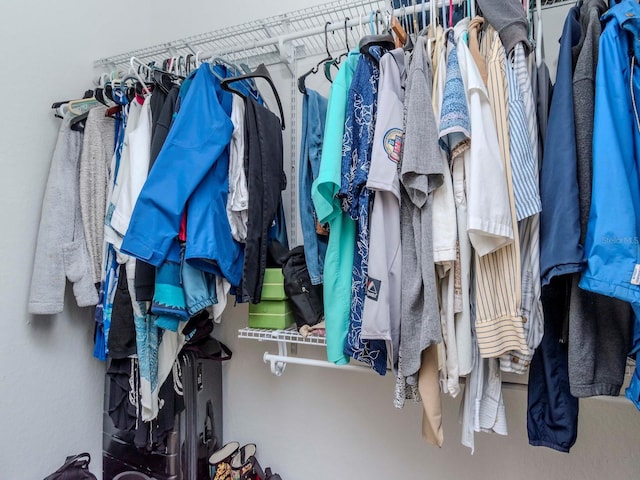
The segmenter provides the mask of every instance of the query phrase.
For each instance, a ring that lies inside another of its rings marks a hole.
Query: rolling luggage
[[[120,430],[116,428],[108,412],[109,380],[105,387],[105,406],[103,420],[103,480],[112,480],[126,472],[136,472],[157,480],[209,480],[208,457],[222,445],[222,376],[221,361],[230,358],[230,353],[227,348],[209,336],[204,343],[198,347],[186,347],[179,357],[180,377],[177,382],[182,384],[184,408],[175,418],[174,429],[168,433],[163,449],[159,451],[138,448],[134,442],[136,432]]]

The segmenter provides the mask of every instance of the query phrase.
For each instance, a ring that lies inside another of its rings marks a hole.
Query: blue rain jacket
[[[188,258],[201,259],[201,264],[210,263],[212,272],[221,273],[234,285],[239,285],[242,274],[242,250],[240,245],[233,240],[225,211],[227,185],[225,185],[228,166],[228,148],[233,128],[233,124],[220,102],[216,86],[219,82],[212,72],[209,64],[203,64],[198,70],[184,99],[161,151],[135,205],[130,224],[122,245],[122,251],[157,267],[166,259],[177,238],[183,212],[189,201],[188,228]],[[218,186],[207,194],[196,190],[209,187],[214,183]],[[217,211],[219,215],[211,215],[212,211]]]
[[[640,181],[638,163],[640,159],[640,127],[632,99],[640,100],[640,71],[638,65],[640,58],[640,5],[633,0],[622,0],[601,17],[604,29],[600,39],[597,71],[593,147],[593,180],[592,201],[585,244],[585,252],[588,264],[578,285],[584,289],[623,300],[640,305]]]

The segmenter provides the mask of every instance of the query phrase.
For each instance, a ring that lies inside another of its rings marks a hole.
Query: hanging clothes
[[[106,196],[108,189],[108,172],[115,146],[115,130],[114,119],[105,115],[107,107],[99,106],[90,110],[86,120],[79,171],[80,204],[87,249],[91,263],[92,280],[94,284],[100,283],[102,276],[102,269]]]
[[[122,246],[122,251],[159,267],[174,247],[185,205],[210,171],[223,172],[225,180],[228,169],[228,155],[225,151],[231,137],[233,125],[220,105],[215,89],[216,80],[208,64],[203,64],[197,71],[174,124],[141,192]],[[240,246],[232,239],[226,213],[226,199],[221,194],[218,198],[210,191],[208,195],[208,206],[216,205],[222,214],[214,216],[205,216],[205,211],[197,211],[197,203],[191,202],[189,219],[199,227],[188,229],[193,237],[186,255],[187,260],[195,262],[204,267],[217,268],[234,286],[240,283],[242,263]],[[227,184],[223,181],[215,186],[223,190]],[[163,194],[169,189],[176,195]]]
[[[411,398],[414,394],[412,389],[417,386],[423,402],[422,434],[425,441],[439,446],[443,445],[442,410],[439,389],[437,344],[442,342],[442,332],[437,297],[432,229],[433,225],[432,211],[434,191],[442,185],[444,167],[438,146],[437,125],[432,106],[432,73],[426,50],[426,38],[422,35],[416,41],[408,70],[405,97],[405,134],[400,172],[400,227],[402,247],[402,275],[401,312],[399,364],[400,379],[396,382],[396,400],[404,390],[404,396]]]
[[[637,278],[638,266],[638,236],[640,191],[637,180],[639,173],[634,159],[639,157],[640,135],[636,98],[638,94],[636,75],[638,71],[637,61],[640,51],[638,40],[638,20],[640,16],[640,7],[636,2],[624,0],[609,9],[601,18],[604,28],[600,38],[595,93],[595,114],[593,132],[593,187],[590,212],[585,241],[585,250],[587,265],[579,284],[580,288],[630,302],[637,317],[640,294]],[[624,324],[618,322],[617,342],[627,340]],[[637,405],[638,398],[633,393],[638,391],[637,383],[626,392]],[[632,346],[617,344],[618,354],[628,353]],[[609,194],[614,184],[617,194],[613,197]],[[637,382],[637,371],[632,382]]]
[[[578,287],[579,275],[573,275],[569,313],[568,340],[568,370],[571,394],[577,397],[586,397],[596,395],[618,395],[622,386],[626,369],[626,356],[631,340],[634,318],[631,305],[618,299],[583,290]],[[574,107],[581,236],[581,243],[585,240],[592,193],[592,145],[595,102],[595,81],[598,58],[598,45],[602,29],[600,18],[606,10],[606,4],[601,0],[584,1],[579,12],[582,32],[580,43],[574,48],[573,55],[576,65],[573,77],[573,93]]]
[[[247,140],[246,157],[248,188],[250,193],[249,198],[247,237],[242,275],[242,290],[244,298],[254,303],[260,303],[265,268],[267,261],[267,252],[268,234],[281,201],[281,191],[286,188],[286,179],[283,169],[283,151],[281,122],[276,115],[260,104],[253,97],[248,97],[245,106]]]
[[[312,184],[318,178],[321,160],[325,123],[327,114],[328,100],[312,89],[307,88],[303,97],[302,112],[302,134],[298,181],[301,227],[304,243],[304,251],[307,268],[309,272],[310,280],[313,285],[323,284],[324,259],[326,255],[328,240],[328,233],[318,221],[312,201]]]
[[[364,305],[361,333],[361,338],[367,340],[385,340],[393,372],[398,372],[398,357],[400,338],[400,326],[401,310],[400,306],[401,286],[401,244],[399,227],[400,223],[400,190],[398,174],[398,167],[401,157],[404,137],[403,120],[404,88],[406,77],[404,50],[395,49],[382,56],[379,67],[380,73],[378,96],[378,111],[372,145],[371,166],[365,187],[375,193],[371,211],[368,274],[368,285]]]
[[[456,36],[460,71],[466,91],[472,136],[469,152],[464,155],[464,162],[454,172],[454,186],[465,178],[466,197],[468,206],[467,217],[460,225],[467,225],[466,234],[476,249],[492,237],[485,232],[486,239],[482,238],[480,229],[472,230],[473,226],[503,225],[502,233],[513,224],[508,221],[512,216],[509,199],[505,173],[487,89],[483,75],[489,80],[489,74],[500,75],[500,49],[494,31],[491,40],[494,52],[493,72],[487,68],[485,56],[480,53],[480,43],[477,35],[479,26],[484,22],[481,18],[477,18],[468,25],[469,47],[462,38],[466,22],[462,22],[457,28],[459,32]],[[474,432],[491,431],[503,435],[507,434],[506,414],[501,388],[501,373],[497,358],[481,358],[481,342],[477,333],[483,306],[477,298],[483,284],[494,285],[485,277],[477,278],[481,274],[476,267],[475,280],[470,283],[469,296],[472,342],[472,367],[468,376],[460,409],[462,424],[462,444],[474,451],[475,443]],[[481,221],[483,215],[494,214],[500,211],[501,222]],[[497,236],[498,250],[510,247],[506,238]],[[483,200],[497,206],[491,209],[480,209]],[[491,197],[483,198],[479,192],[492,193]],[[495,162],[490,166],[481,167],[481,162]],[[511,283],[518,277],[511,275]],[[515,233],[512,226],[511,235]]]
[[[432,238],[432,199],[434,190],[443,184],[443,167],[439,150],[435,117],[431,106],[432,76],[426,53],[426,41],[424,37],[418,37],[409,68],[405,98],[405,142],[400,172],[401,190],[401,222],[403,289],[401,298],[402,314],[400,352],[400,369],[402,376],[410,378],[409,383],[416,384],[423,351],[431,345],[441,343],[442,336],[436,288]]]
[[[434,83],[442,83],[442,104],[433,110],[439,130],[439,144],[442,150],[443,174],[443,185],[434,192],[433,201],[433,227],[434,261],[436,265],[443,342],[440,347],[442,365],[441,372],[442,390],[454,397],[460,393],[459,381],[460,371],[459,367],[457,330],[460,330],[461,325],[456,326],[455,314],[462,312],[461,295],[457,303],[460,308],[456,308],[455,289],[455,263],[457,259],[458,237],[455,200],[451,169],[455,158],[463,154],[469,148],[470,127],[466,97],[459,66],[454,30],[450,29],[444,34],[443,50],[446,49],[446,63],[438,63],[438,68],[434,75]],[[435,78],[444,75],[442,79]]]
[[[233,124],[233,131],[230,144],[229,163],[229,191],[226,208],[232,236],[237,242],[246,243],[247,232],[249,196],[248,185],[244,165],[246,132],[245,131],[245,107],[243,99],[238,95],[233,95],[231,119]]]
[[[538,134],[534,99],[523,45],[517,44],[512,54],[512,62],[506,62],[509,91],[509,132],[512,175],[517,217],[519,199],[521,216],[518,220],[520,246],[522,301],[521,306],[524,333],[527,340],[528,350],[514,350],[500,357],[501,370],[512,373],[526,374],[535,349],[541,341],[544,321],[541,299],[541,287],[539,261],[539,214],[541,206],[538,185]]]
[[[568,185],[563,189],[557,189],[557,179],[565,176],[552,177],[547,173],[560,166],[567,169],[563,173],[573,172],[573,176],[567,177],[568,181],[575,182],[575,141],[573,135],[567,136],[567,128],[573,133],[573,113],[571,88],[572,78],[571,49],[580,39],[579,8],[574,6],[567,15],[561,39],[557,78],[552,101],[541,173],[541,195],[543,210],[541,217],[541,270],[543,287],[544,327],[544,336],[531,362],[529,378],[527,426],[530,445],[545,446],[567,453],[575,442],[577,434],[578,401],[570,393],[568,378],[567,351],[566,345],[562,343],[564,318],[567,307],[570,277],[561,274],[574,272],[576,267],[581,267],[582,258],[579,240],[579,220],[577,196],[577,185]],[[561,222],[558,218],[552,223],[553,215],[547,209],[551,198],[567,203],[576,202],[565,210],[554,210],[563,214]],[[550,244],[545,244],[549,239],[548,228],[567,230],[567,235],[552,238],[567,248],[554,250]],[[554,269],[544,267],[549,264],[545,252],[566,255],[569,260],[558,262]],[[568,212],[575,221],[566,221]],[[548,165],[558,159],[558,165]]]
[[[318,177],[312,185],[312,198],[320,224],[328,221],[330,232],[324,267],[324,310],[325,314],[328,360],[337,364],[347,364],[349,357],[343,352],[349,326],[349,316],[351,301],[352,272],[355,240],[355,221],[342,211],[337,194],[341,184],[341,170],[342,148],[348,93],[360,55],[358,51],[352,51],[343,62],[333,82],[328,104],[321,161]]]
[[[151,98],[152,122],[152,136],[149,159],[149,171],[151,171],[166,139],[175,114],[177,113],[177,101],[180,89],[179,85],[173,85],[166,96],[160,88],[155,90]],[[155,266],[140,260],[136,262],[135,286],[137,296],[140,301],[150,301],[153,299],[155,280]]]
[[[512,350],[528,351],[521,313],[521,268],[519,235],[514,203],[509,146],[508,107],[505,52],[496,31],[489,27],[485,33],[480,53],[476,53],[476,58],[482,57],[488,75],[486,88],[479,76],[467,80],[467,89],[474,89],[469,93],[472,137],[470,164],[468,172],[469,210],[468,228],[471,242],[475,249],[475,284],[477,304],[476,330],[481,356],[485,358],[497,357]],[[470,46],[478,44],[470,42]]]
[[[385,50],[378,46],[371,46],[367,55],[361,55],[355,70],[349,91],[345,119],[341,168],[341,183],[338,195],[341,200],[341,207],[356,223],[356,243],[354,253],[349,329],[344,349],[346,354],[373,367],[375,371],[382,375],[386,374],[387,362],[387,354],[385,342],[377,340],[369,341],[361,339],[361,325],[366,293],[370,286],[368,277],[369,221],[371,191],[365,186],[370,168],[373,136],[376,121],[379,74],[378,64]]]
[[[64,119],[61,123],[46,186],[38,235],[28,305],[28,312],[33,314],[50,315],[63,312],[64,296],[67,278],[73,285],[73,290],[78,306],[82,307],[95,306],[99,300],[93,281],[92,269],[86,244],[80,204],[79,177],[79,164],[82,148],[83,133],[70,129],[70,119]]]
[[[451,153],[450,166],[451,170],[457,230],[457,254],[454,266],[454,309],[456,348],[458,356],[458,374],[462,376],[470,374],[473,364],[473,347],[470,306],[471,270],[472,251],[467,226],[468,205],[465,175],[465,168],[469,169],[471,127],[466,82],[466,60],[460,56],[458,44],[471,25],[468,21],[461,20],[454,28],[454,40],[456,44],[456,57],[458,72],[455,71],[455,62],[452,78],[452,84],[455,88],[449,97],[449,101],[457,102],[459,97],[464,101],[452,110],[458,114],[452,118],[456,120],[449,125],[447,136],[448,147]],[[456,79],[459,74],[463,90],[460,97],[454,93],[459,87]]]

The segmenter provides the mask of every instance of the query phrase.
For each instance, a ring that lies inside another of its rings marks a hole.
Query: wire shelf
[[[145,63],[154,61],[160,65],[167,57],[194,55],[200,52],[224,56],[226,60],[233,62],[243,62],[252,66],[260,63],[271,64],[283,61],[283,55],[289,55],[289,61],[323,53],[325,49],[324,32],[315,33],[300,39],[290,40],[287,53],[282,51],[283,45],[276,44],[261,46],[256,46],[280,36],[310,30],[327,23],[336,24],[344,24],[346,18],[353,19],[366,16],[372,11],[385,8],[385,2],[381,0],[354,0],[349,2],[337,1],[216,30],[153,46],[142,48],[100,59],[93,64],[97,67],[117,68],[128,64],[133,55]],[[327,38],[330,52],[345,50],[345,31],[342,30],[328,33]],[[356,30],[349,27],[346,32],[351,46],[355,45],[359,36]]]
[[[294,326],[284,330],[259,329],[247,327],[239,330],[238,333],[238,338],[251,339],[262,341],[284,342],[290,344],[298,344],[309,345],[326,346],[326,339],[324,336],[316,335],[310,335],[305,338],[297,332]]]

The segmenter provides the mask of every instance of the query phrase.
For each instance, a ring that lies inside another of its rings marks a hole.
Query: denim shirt
[[[373,367],[381,376],[386,373],[387,355],[385,342],[380,340],[362,340],[360,335],[368,275],[369,211],[371,192],[366,186],[370,166],[377,105],[377,93],[379,77],[378,62],[384,52],[379,46],[370,47],[369,55],[362,55],[355,70],[348,98],[343,142],[341,186],[338,195],[341,199],[342,209],[357,222],[356,248],[354,254],[350,321],[348,334],[344,349],[346,354]]]
[[[640,125],[638,120],[637,99],[634,107],[634,99],[640,98],[640,72],[636,60],[640,58],[640,5],[634,1],[624,0],[612,8],[601,17],[604,27],[599,46],[599,59],[597,67],[593,147],[593,180],[592,201],[585,243],[585,250],[588,264],[579,284],[581,288],[630,302],[640,306],[640,181],[638,163],[640,156]]]
[[[317,92],[308,88],[306,93],[303,97],[302,114],[302,134],[299,173],[299,199],[301,226],[304,242],[305,258],[310,277],[311,283],[315,285],[323,283],[324,260],[328,243],[328,235],[317,232],[316,228],[318,220],[312,201],[312,183],[318,178],[322,153],[322,147],[328,100]]]

